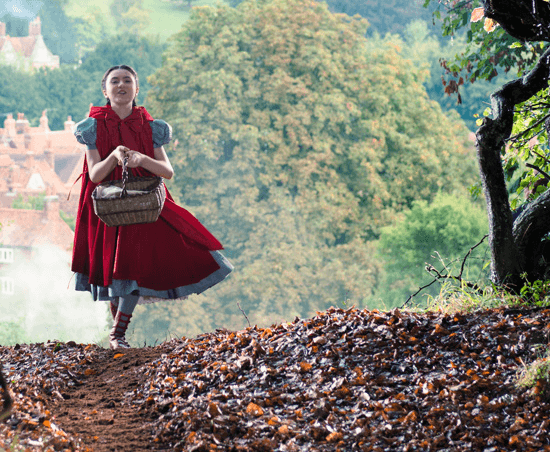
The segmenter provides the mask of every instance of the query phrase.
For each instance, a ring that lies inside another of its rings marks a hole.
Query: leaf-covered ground
[[[517,374],[525,365],[546,353],[550,309],[524,310],[503,308],[467,314],[421,313],[331,309],[314,317],[263,329],[255,327],[237,332],[221,330],[191,339],[172,340],[157,347],[116,352],[95,346],[56,342],[0,348],[1,356],[15,399],[15,411],[0,427],[0,447],[34,451],[66,450],[73,451],[403,451],[457,450],[492,451],[550,451],[550,404],[544,384],[529,390],[516,387]]]

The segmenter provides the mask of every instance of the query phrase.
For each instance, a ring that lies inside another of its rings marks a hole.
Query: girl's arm
[[[109,174],[110,174],[117,165],[121,164],[124,157],[126,148],[123,146],[119,146],[104,160],[102,160],[97,149],[89,149],[86,151],[86,155],[90,180],[94,183],[99,183]]]
[[[129,156],[128,167],[135,168],[140,166],[146,169],[156,175],[170,180],[174,175],[174,171],[162,145],[160,148],[154,148],[154,159],[136,151],[128,151],[127,154]]]

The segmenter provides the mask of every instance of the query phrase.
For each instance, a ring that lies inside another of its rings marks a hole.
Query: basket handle
[[[127,191],[126,186],[128,179],[128,166],[127,168],[128,160],[128,156],[125,156],[123,160],[122,169],[122,190],[120,196],[120,198],[125,198],[127,195]]]

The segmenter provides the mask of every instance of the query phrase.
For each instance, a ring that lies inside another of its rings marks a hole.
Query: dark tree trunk
[[[522,274],[526,273],[529,280],[537,279],[546,272],[543,239],[550,230],[550,195],[548,191],[530,206],[513,222],[500,155],[506,140],[510,137],[513,124],[514,109],[517,104],[525,101],[549,85],[550,48],[541,57],[535,68],[525,76],[506,84],[498,91],[491,95],[492,118],[485,118],[483,125],[477,131],[477,145],[481,176],[487,203],[489,222],[489,240],[492,256],[492,275],[495,283],[506,286],[513,290],[520,289],[522,282]],[[518,3],[519,0],[507,2],[507,16],[511,3]],[[518,19],[517,14],[514,18],[516,24]]]

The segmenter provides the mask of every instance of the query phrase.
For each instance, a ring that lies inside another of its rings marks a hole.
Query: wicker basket
[[[118,226],[149,223],[155,222],[159,217],[163,207],[166,196],[166,193],[162,178],[157,176],[150,177],[128,178],[128,172],[126,167],[127,161],[126,157],[123,166],[123,179],[104,182],[94,189],[92,196],[95,214],[108,226]],[[100,187],[108,187],[113,185],[122,188],[121,196],[117,198],[102,198],[100,194]],[[133,195],[128,193],[128,190],[138,190],[146,193]]]

